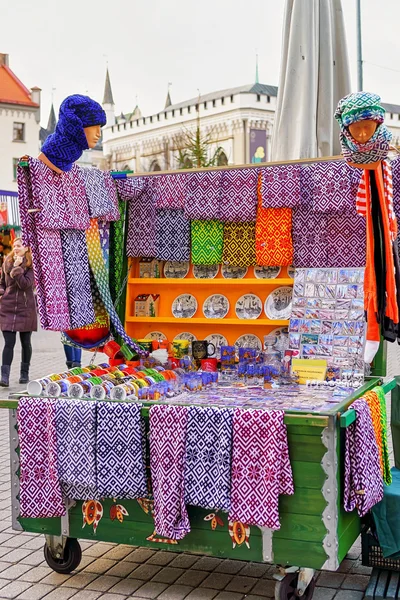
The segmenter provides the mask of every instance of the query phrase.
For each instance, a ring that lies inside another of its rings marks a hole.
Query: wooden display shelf
[[[231,279],[218,278],[210,279],[184,278],[128,278],[128,284],[153,285],[186,285],[229,286],[263,286],[261,285],[271,286],[275,285],[278,286],[293,285],[293,279],[289,278],[261,279],[253,278]]]
[[[252,319],[224,318],[223,319],[193,318],[158,317],[140,317],[128,316],[125,320],[128,322],[145,323],[149,325],[153,323],[172,323],[178,326],[180,324],[191,324],[193,325],[200,324],[233,325],[237,325],[249,327],[250,326],[288,326],[289,320]]]

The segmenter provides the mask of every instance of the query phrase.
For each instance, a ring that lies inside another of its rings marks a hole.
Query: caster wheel
[[[82,553],[80,545],[77,539],[72,538],[68,538],[65,545],[64,554],[63,558],[58,559],[53,557],[47,544],[44,545],[44,557],[49,567],[58,573],[64,574],[68,574],[78,567],[81,561]]]
[[[298,579],[298,573],[290,573],[285,576],[281,581],[276,584],[275,589],[275,600],[295,600],[301,598],[304,600],[310,600],[313,596],[316,583],[315,578],[311,580],[303,595],[299,596],[296,592]]]

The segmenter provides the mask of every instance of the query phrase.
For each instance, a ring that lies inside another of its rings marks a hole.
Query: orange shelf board
[[[176,285],[180,284],[201,285],[208,285],[229,286],[233,285],[237,286],[242,285],[250,286],[265,285],[293,285],[293,279],[289,278],[261,279],[252,278],[232,279],[217,278],[211,279],[181,278],[177,279],[169,278],[129,278],[128,283],[132,284],[155,285]]]
[[[288,326],[289,320],[250,319],[244,319],[230,318],[218,319],[196,318],[185,318],[163,317],[136,317],[128,316],[126,319],[127,322],[133,322],[150,324],[153,323],[171,323],[178,325],[179,323],[192,325],[201,324],[236,325],[242,325],[247,327],[252,326],[268,326],[272,325],[281,326]]]

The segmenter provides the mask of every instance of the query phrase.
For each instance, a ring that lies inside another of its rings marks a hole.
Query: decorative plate
[[[222,335],[217,333],[215,334],[211,334],[205,337],[205,340],[211,343],[215,346],[216,350],[216,352],[212,355],[210,357],[221,359],[221,346],[225,346],[229,345],[227,339]]]
[[[261,315],[263,306],[261,299],[257,296],[253,294],[244,294],[238,299],[236,303],[235,310],[236,314],[239,319],[257,319]]]
[[[276,266],[255,266],[254,269],[254,274],[257,279],[272,279],[276,278],[280,274],[281,268],[282,267]]]
[[[244,334],[237,339],[235,343],[236,348],[254,348],[258,350],[258,351],[262,351],[262,344],[260,339],[256,336],[252,334]]]
[[[294,280],[296,270],[294,266],[288,266],[287,269],[287,273],[289,278],[293,278]]]
[[[154,332],[150,332],[146,335],[145,335],[143,339],[160,340],[165,340],[168,338],[162,332],[156,331],[152,331]]]
[[[224,296],[220,294],[213,294],[206,299],[203,304],[203,313],[206,318],[217,318],[221,319],[225,317],[229,310],[229,300]]]
[[[196,312],[198,306],[196,298],[190,294],[181,294],[173,301],[171,310],[174,317],[177,318],[192,318]]]
[[[181,333],[175,336],[174,339],[175,340],[188,340],[190,343],[191,344],[192,342],[197,340],[197,337],[192,334],[189,332],[181,332]]]
[[[289,346],[289,329],[286,327],[281,327],[273,330],[268,334],[264,336],[264,350],[268,346],[273,344],[267,343],[274,339],[275,339],[274,347],[281,351],[286,350]]]
[[[164,278],[176,278],[178,279],[186,277],[189,271],[190,262],[186,261],[182,262],[171,261],[167,261],[164,266]]]
[[[242,279],[247,274],[248,268],[246,267],[231,266],[227,265],[222,265],[221,270],[222,276],[227,279]]]
[[[293,288],[288,286],[284,286],[276,289],[269,295],[265,301],[264,308],[266,316],[272,320],[285,319],[289,319],[291,315]]]
[[[193,274],[195,278],[200,279],[211,279],[215,278],[218,273],[219,269],[219,265],[193,265]]]

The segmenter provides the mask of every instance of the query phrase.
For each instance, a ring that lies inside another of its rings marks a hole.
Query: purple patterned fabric
[[[146,188],[150,178],[142,177],[132,177],[128,178],[122,179],[117,179],[115,182],[117,191],[120,198],[125,201],[136,200],[140,195]]]
[[[166,261],[190,261],[190,235],[191,233],[190,222],[185,216],[183,210],[169,209],[156,209],[156,249],[155,258]]]
[[[399,156],[389,162],[392,168],[393,193],[393,206],[397,221],[400,223],[400,156]],[[400,250],[400,236],[398,236],[397,241]]]
[[[310,166],[311,174],[310,183],[311,207],[314,212],[334,214],[332,213],[346,213],[354,210],[359,182],[363,171],[350,166],[344,161],[331,161],[327,162],[316,163]]]
[[[251,169],[243,169],[227,170],[222,172],[221,187],[221,192],[219,208],[219,218],[221,221],[234,222],[252,222],[256,220],[257,210],[257,193],[258,169],[253,168]]]
[[[94,168],[79,168],[78,174],[80,175],[84,183],[89,209],[89,217],[100,218],[107,221],[115,221],[119,219],[118,198],[115,184],[110,172],[101,170]]]
[[[96,441],[97,473],[97,487],[99,496],[103,498],[126,498],[130,499],[147,496],[147,483],[144,450],[144,423],[141,416],[141,404],[105,401],[97,404],[97,437]]]
[[[261,189],[262,199],[262,204],[264,208],[294,208],[299,204],[301,199],[300,186],[300,179],[301,169],[300,165],[292,165],[279,165],[271,167],[264,167],[261,169],[262,181]]]
[[[186,177],[185,204],[184,208],[186,218],[200,220],[220,219],[220,205],[222,177],[222,171],[205,171],[201,172],[188,173]]]
[[[37,518],[58,517],[66,514],[58,478],[56,457],[57,453],[55,419],[55,399],[23,397],[19,399],[17,415],[20,453],[20,507],[21,517],[28,518]]]
[[[185,187],[187,174],[167,174],[165,175],[156,176],[156,209],[184,209]]]
[[[98,499],[96,475],[96,411],[97,405],[96,401],[86,400],[56,399],[57,458],[58,462],[58,472],[63,496],[70,499],[81,500]]]
[[[278,503],[280,494],[286,494],[290,495],[294,493],[292,470],[289,457],[286,427],[284,423],[284,412],[277,410],[249,410],[235,409],[233,421],[232,478],[231,489],[231,507],[228,518],[232,521],[240,521],[247,525],[257,525],[276,530],[280,528]]]
[[[37,214],[37,222],[40,227],[46,229],[79,229],[83,230],[89,227],[89,211],[83,181],[79,175],[79,167],[75,164],[70,171],[57,174],[40,160],[29,157],[29,168],[31,175],[33,202],[40,210]]]
[[[373,506],[383,499],[383,481],[378,448],[370,412],[367,402],[362,398],[355,401],[350,407],[356,411],[356,420],[346,428],[344,480],[344,508],[348,513],[356,509],[360,517],[365,516]]]
[[[185,503],[213,510],[218,509],[228,512],[230,507],[231,454],[232,450],[232,429],[233,409],[227,408],[203,407],[190,406],[188,416],[185,467]]]
[[[184,467],[186,434],[188,415],[188,406],[176,406],[158,405],[150,407],[150,463],[154,500],[154,517],[155,531],[157,535],[177,540],[183,539],[190,530],[190,524],[184,498]]]
[[[156,207],[155,199],[156,191],[156,177],[150,177],[146,178],[134,178],[118,181],[117,184],[118,193],[123,200],[129,200],[128,209],[127,255],[130,257],[154,257],[156,252]]]

